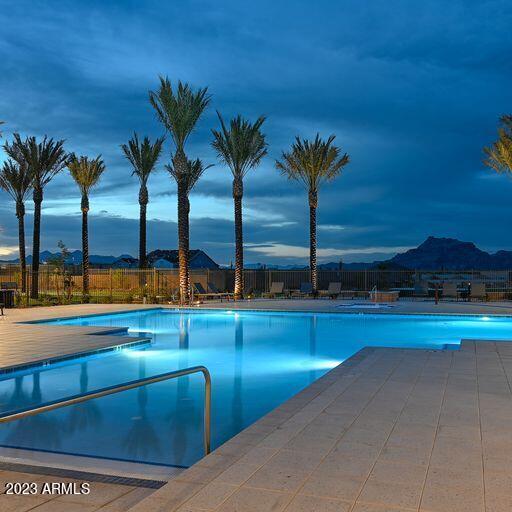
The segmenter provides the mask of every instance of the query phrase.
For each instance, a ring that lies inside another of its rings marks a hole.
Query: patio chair
[[[304,298],[307,297],[312,297],[314,296],[314,292],[312,284],[308,282],[304,282],[300,284],[300,289],[295,291],[292,293],[292,297]]]
[[[413,292],[415,297],[424,297],[428,296],[429,290],[429,285],[428,281],[422,280],[415,282],[414,287],[414,292]]]
[[[211,282],[208,282],[208,291],[210,292],[226,298],[229,302],[230,299],[234,299],[234,293],[228,292],[223,292],[217,288],[215,284]]]
[[[319,293],[322,296],[326,296],[332,299],[333,299],[337,298],[341,293],[342,282],[330,282],[327,290],[320,290]]]
[[[458,297],[457,284],[454,282],[443,282],[442,287],[442,297],[445,298],[455,298],[457,301]]]
[[[486,286],[485,282],[473,282],[475,283],[471,283],[471,286],[470,299],[474,299],[472,298],[483,300],[487,300],[487,297]]]
[[[265,293],[264,292],[263,297],[271,298],[275,298],[279,295],[284,296],[284,283],[282,282],[274,282],[271,285],[269,293]]]
[[[206,291],[201,283],[195,282],[197,283],[193,283],[194,290],[194,298],[204,299],[213,298],[219,298],[219,294],[214,293]]]

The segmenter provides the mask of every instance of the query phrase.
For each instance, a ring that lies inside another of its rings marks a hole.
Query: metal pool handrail
[[[196,373],[202,373],[204,377],[205,381],[204,416],[204,443],[205,455],[210,454],[211,442],[211,378],[208,369],[204,366],[195,366],[133,381],[120,385],[112,386],[61,400],[57,400],[38,407],[26,409],[12,413],[7,413],[0,416],[0,423],[6,423],[45,412],[64,407],[124,391],[155,383]]]

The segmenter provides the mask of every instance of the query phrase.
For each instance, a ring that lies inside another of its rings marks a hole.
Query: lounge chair
[[[229,302],[229,300],[234,298],[234,293],[228,292],[223,292],[218,289],[214,283],[210,282],[208,282],[208,291],[210,292],[226,298]]]
[[[487,295],[486,286],[485,282],[475,282],[471,284],[470,300],[474,298],[482,300],[487,300]]]
[[[292,297],[304,298],[305,297],[313,297],[314,295],[313,287],[311,283],[307,282],[303,282],[300,286],[300,289],[295,291],[292,293]]]
[[[332,299],[333,299],[337,298],[341,293],[342,282],[330,282],[327,290],[320,290],[319,293],[322,296],[326,296]]]
[[[193,289],[193,294],[194,298],[204,299],[215,298],[219,298],[224,294],[219,294],[206,291],[204,288],[201,283],[193,283],[194,291]]]
[[[284,296],[284,283],[282,282],[272,282],[269,293],[264,293],[263,296],[269,298],[275,298],[279,295]]]
[[[457,300],[459,296],[458,295],[457,284],[454,282],[443,282],[442,287],[442,297],[445,298],[454,298]]]

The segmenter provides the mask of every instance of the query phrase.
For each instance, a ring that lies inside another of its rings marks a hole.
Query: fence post
[[[109,271],[109,283],[110,297],[113,303],[113,277],[112,268],[110,268]]]

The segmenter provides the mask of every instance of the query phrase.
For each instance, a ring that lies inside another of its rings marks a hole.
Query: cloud
[[[339,225],[335,224],[321,224],[317,226],[317,229],[321,231],[341,231],[347,228],[344,226]]]
[[[309,257],[309,247],[288,245],[275,242],[269,242],[262,244],[248,244],[246,249],[250,252],[260,253],[271,258],[297,258],[304,259]],[[330,248],[321,248],[317,249],[317,256],[321,259],[344,256],[357,255],[363,255],[386,254],[393,255],[398,252],[402,252],[410,249],[410,246],[398,246],[394,247],[375,247],[353,248],[344,249]]]
[[[291,226],[297,224],[297,222],[295,221],[283,221],[281,222],[274,222],[270,223],[262,224],[263,227],[276,228],[281,228]]]
[[[108,170],[91,196],[91,242],[96,252],[137,252],[138,183],[119,147],[136,132],[155,138],[165,133],[148,102],[148,90],[156,88],[158,73],[210,88],[212,103],[187,143],[188,155],[215,164],[198,183],[191,198],[191,233],[195,246],[208,248],[220,262],[232,260],[233,226],[232,177],[210,146],[211,128],[218,127],[216,108],[226,119],[239,113],[252,119],[267,114],[264,126],[270,154],[247,176],[244,189],[244,235],[247,243],[262,244],[271,239],[284,248],[280,254],[253,251],[248,254],[269,261],[273,258],[304,262],[308,238],[307,191],[277,173],[274,162],[297,136],[336,135],[336,142],[352,159],[339,178],[321,187],[319,198],[318,248],[348,260],[365,256],[365,252],[345,253],[348,248],[367,250],[415,246],[429,235],[459,237],[489,249],[512,247],[502,234],[509,229],[502,207],[509,202],[511,182],[482,170],[482,147],[495,139],[497,118],[510,110],[510,69],[512,4],[505,0],[460,0],[413,3],[406,0],[344,2],[296,0],[290,17],[290,3],[261,1],[246,14],[246,5],[231,0],[221,3],[194,0],[177,3],[143,0],[133,3],[93,0],[89,2],[19,0],[0,13],[0,91],[0,118],[5,121],[4,138],[15,132],[66,139],[67,150],[91,156],[102,154]],[[66,172],[55,178],[44,193],[43,248],[53,248],[59,238],[79,247],[79,191]],[[156,173],[150,179],[149,230],[152,247],[175,247],[176,186],[163,169],[170,157],[171,142],[168,138]],[[16,247],[17,229],[11,201],[0,191],[0,246]],[[30,240],[31,201],[27,202],[27,235]]]
[[[18,251],[18,247],[16,246],[4,246],[0,245],[0,256],[12,256],[16,255]]]

